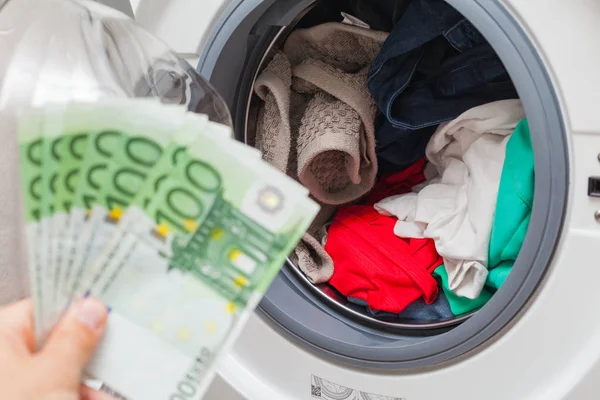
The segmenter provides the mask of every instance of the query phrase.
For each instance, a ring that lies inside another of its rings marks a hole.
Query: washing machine
[[[592,0],[446,0],[475,25],[495,49],[516,86],[530,124],[535,160],[535,197],[529,230],[520,254],[506,283],[480,311],[446,323],[414,325],[381,321],[370,318],[309,282],[292,264],[283,267],[230,354],[222,362],[219,377],[207,399],[307,400],[312,399],[393,400],[600,399],[600,266],[596,265],[600,248],[600,45],[600,1]],[[252,84],[272,49],[278,47],[290,31],[319,0],[235,0],[227,1],[189,0],[141,0],[132,6],[137,20],[194,63],[201,74],[209,79],[230,107],[237,138],[244,141],[252,128]]]

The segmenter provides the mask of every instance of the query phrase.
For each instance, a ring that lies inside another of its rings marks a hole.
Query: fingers
[[[81,386],[80,395],[80,400],[115,400],[114,397],[110,396],[107,394],[100,391],[97,391],[88,387],[84,385]]]
[[[48,371],[58,380],[65,383],[75,391],[78,387],[81,373],[99,342],[105,327],[108,312],[106,306],[97,300],[91,298],[87,298],[75,302],[59,322],[41,351],[40,356],[48,367]]]
[[[31,298],[25,299],[0,308],[0,337],[8,341],[8,350],[31,354],[35,349],[35,340],[33,320],[33,302]]]

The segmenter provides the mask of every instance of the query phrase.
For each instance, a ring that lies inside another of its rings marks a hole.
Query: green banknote
[[[102,233],[98,228],[106,216],[106,198],[102,196],[102,189],[111,179],[110,170],[113,157],[121,144],[121,137],[128,134],[132,125],[148,120],[148,114],[153,115],[152,108],[159,104],[154,100],[113,99],[88,105],[78,104],[73,105],[69,114],[70,123],[79,127],[80,132],[87,132],[88,138],[83,155],[83,160],[79,168],[78,186],[72,198],[66,242],[70,246],[65,250],[66,280],[62,286],[66,297],[70,297],[79,287],[89,257],[103,245],[99,237]]]
[[[78,294],[84,293],[93,271],[89,267],[106,246],[115,231],[122,216],[147,179],[149,173],[161,158],[163,151],[170,141],[171,136],[180,129],[185,119],[185,109],[181,107],[169,106],[146,102],[146,107],[141,108],[134,102],[129,106],[118,110],[126,117],[118,119],[119,127],[114,129],[120,133],[111,151],[111,157],[106,163],[103,181],[94,187],[95,193],[88,224],[84,227],[85,244],[76,262],[77,279],[74,283]],[[104,162],[105,158],[99,160],[92,153],[89,163]]]
[[[72,113],[72,119],[80,119],[82,125],[87,122],[87,128],[88,138],[79,172],[79,180],[77,189],[73,196],[69,219],[69,227],[67,233],[67,243],[71,244],[70,249],[66,250],[67,255],[65,268],[69,268],[68,276],[69,278],[65,285],[69,294],[73,291],[83,271],[85,256],[89,250],[90,241],[94,233],[94,226],[97,221],[91,218],[92,208],[98,203],[101,186],[105,183],[108,178],[107,171],[113,154],[117,146],[121,133],[115,125],[115,109],[108,108],[87,113],[82,110],[81,114]]]
[[[160,159],[147,175],[145,183],[137,190],[137,194],[131,203],[143,209],[148,206],[160,189],[161,184],[169,180],[169,174],[178,168],[178,164],[187,160],[187,150],[201,135],[209,135],[215,143],[227,149],[227,154],[231,159],[250,160],[261,160],[261,152],[231,139],[231,131],[228,127],[208,121],[206,116],[188,113],[183,127],[172,136],[169,143],[165,148]],[[103,279],[109,279],[105,276],[107,264],[102,262],[107,254],[114,254],[121,246],[120,242],[128,227],[129,222],[136,223],[137,218],[128,215],[136,210],[129,210],[119,216],[120,222],[113,232],[113,236],[108,245],[104,247],[103,253],[91,265],[89,279],[81,283],[80,293],[87,291]],[[115,196],[116,188],[107,192],[107,196]]]
[[[81,163],[87,139],[85,127],[94,126],[96,118],[104,118],[107,113],[101,113],[93,104],[79,104],[68,106],[45,106],[42,127],[42,157],[40,223],[41,233],[38,245],[42,252],[43,268],[44,296],[42,300],[45,305],[43,321],[41,327],[42,341],[54,326],[64,309],[67,298],[60,290],[63,285],[62,280],[65,273],[67,255],[69,254],[69,233],[70,209],[78,182],[78,167]]]
[[[106,125],[104,121],[113,119],[112,108],[105,105],[100,107],[93,104],[76,103],[69,106],[62,112],[63,124],[63,131],[58,143],[55,147],[60,160],[56,182],[54,186],[54,211],[53,222],[57,264],[60,274],[58,278],[59,306],[63,306],[69,296],[69,284],[72,272],[72,265],[76,250],[75,245],[75,239],[82,231],[82,222],[84,218],[76,218],[83,213],[70,213],[80,184],[80,170],[85,168],[89,178],[97,185],[102,185],[102,171],[90,169],[88,164],[84,166],[84,158],[88,150],[88,140],[95,140],[102,149],[107,150],[111,145],[112,132],[107,134],[100,138],[98,136],[101,132],[95,129]],[[90,191],[81,193],[87,193],[87,200],[91,203]]]
[[[204,134],[211,135],[216,142],[228,147],[230,156],[234,158],[252,158],[258,160],[262,157],[260,152],[231,139],[231,130],[225,126],[208,121],[207,116],[189,113],[179,116],[184,118],[181,128],[173,133],[166,145],[150,130],[142,131],[143,136],[135,136],[137,140],[154,150],[164,146],[160,159],[148,169],[141,167],[132,167],[126,159],[123,163],[116,162],[116,154],[112,160],[114,173],[109,173],[109,177],[114,175],[113,182],[119,182],[119,172],[125,170],[127,175],[136,175],[126,184],[118,185],[110,184],[103,186],[103,195],[108,203],[116,203],[116,207],[108,209],[110,218],[104,218],[105,227],[99,228],[106,232],[103,237],[114,236],[108,245],[103,246],[103,253],[90,261],[86,278],[80,281],[78,293],[83,293],[87,291],[100,279],[105,270],[97,267],[99,263],[95,259],[103,259],[103,254],[112,253],[119,244],[119,236],[118,231],[125,229],[126,223],[121,223],[121,219],[128,220],[128,211],[123,211],[130,204],[136,204],[141,207],[149,204],[162,183],[168,176],[182,157],[189,146],[195,142],[198,137]],[[173,121],[173,116],[168,118]],[[139,159],[141,155],[135,155]]]
[[[69,254],[73,246],[73,237],[71,230],[70,212],[74,196],[79,183],[79,174],[89,135],[85,126],[79,126],[76,122],[80,120],[76,118],[70,118],[66,114],[65,123],[65,133],[59,146],[60,162],[55,187],[54,209],[55,213],[53,220],[53,224],[55,235],[54,240],[56,244],[56,262],[62,272],[59,276],[57,290],[60,296],[58,300],[60,305],[66,300],[67,284],[70,277],[71,269],[68,264]]]
[[[123,128],[123,133],[117,144],[107,170],[108,178],[99,191],[100,197],[99,204],[105,205],[110,210],[117,210],[124,211],[144,187],[147,187],[148,177],[152,175],[154,168],[159,162],[164,163],[166,157],[174,157],[172,143],[177,143],[181,146],[185,146],[190,140],[191,133],[184,129],[185,109],[180,107],[156,105],[159,109],[153,113],[151,117],[146,116],[134,122],[130,120]],[[198,118],[199,123],[205,123],[206,119]],[[151,110],[144,111],[144,115]],[[135,114],[130,116],[135,119]]]
[[[177,168],[177,164],[185,158],[185,152],[196,140],[202,134],[212,135],[215,140],[229,148],[229,153],[232,158],[248,158],[261,159],[261,152],[253,148],[231,140],[231,131],[228,127],[208,121],[207,115],[188,114],[186,122],[182,129],[175,133],[166,147],[161,158],[150,172],[145,183],[138,192],[132,203],[137,205],[141,208],[146,207],[158,191],[161,183],[166,180],[172,170]]]
[[[111,327],[115,342],[109,337],[90,366],[89,373],[101,379],[120,363],[127,362],[127,368],[140,369],[144,365],[160,365],[161,387],[148,386],[145,378],[111,376],[110,385],[126,396],[134,398],[177,398],[180,380],[187,380],[195,396],[183,398],[198,398],[212,377],[216,357],[235,337],[289,254],[318,211],[318,206],[307,197],[307,190],[257,158],[233,158],[226,141],[221,142],[203,133],[180,155],[146,207],[132,205],[122,219],[123,228],[116,233],[115,246],[103,255],[103,261],[96,267],[103,272],[90,289],[92,295],[99,297],[112,308]],[[152,344],[153,352],[143,351]]]
[[[47,276],[52,279],[48,281],[52,289],[52,298],[50,302],[56,313],[60,314],[65,304],[65,300],[60,290],[64,274],[63,248],[65,244],[69,212],[74,192],[77,185],[78,169],[83,157],[83,153],[88,136],[79,132],[76,125],[71,127],[69,115],[74,109],[66,109],[62,107],[46,107],[47,117],[45,121],[43,150],[42,195],[42,209],[43,215],[50,214],[46,255],[47,253],[46,267],[52,270]]]
[[[62,135],[64,131],[64,112],[61,106],[45,107],[42,126],[43,132],[42,148],[41,197],[40,212],[41,236],[39,244],[42,254],[44,281],[44,295],[43,300],[46,305],[44,313],[43,338],[49,333],[50,329],[58,319],[61,313],[62,303],[59,307],[57,296],[58,278],[60,274],[60,267],[57,263],[56,254],[56,233],[54,224],[55,210],[54,206],[56,183],[60,161],[60,152],[59,148],[62,141]]]
[[[43,337],[53,327],[67,300],[88,290],[113,309],[104,341],[88,370],[89,374],[105,381],[129,398],[199,398],[214,374],[216,357],[232,343],[280,267],[318,211],[318,206],[308,198],[307,190],[266,164],[258,152],[232,139],[230,129],[208,121],[206,117],[189,114],[181,107],[128,99],[113,99],[91,104],[72,104],[64,108],[51,107],[33,112],[21,121],[19,133],[22,184],[25,195],[32,287],[36,300],[36,336]],[[126,371],[144,371],[144,374],[122,374]]]
[[[40,218],[41,214],[41,184],[43,131],[42,126],[44,115],[41,110],[33,110],[26,113],[19,118],[18,136],[20,164],[20,177],[25,209],[26,232],[28,243],[28,255],[29,273],[31,285],[31,291],[34,302],[34,318],[36,342],[42,337],[42,322],[45,304],[43,291],[44,287],[43,262],[41,258],[41,252],[38,246],[41,236]]]
[[[199,129],[204,129],[209,120],[206,116],[198,116],[198,119],[194,121],[194,124],[185,124],[182,129],[174,133],[164,150],[160,159],[154,166],[147,176],[147,179],[137,192],[131,203],[136,204],[142,207],[149,204],[160,185],[168,176],[169,172],[176,166],[182,153],[186,151],[187,147],[193,143],[199,134]]]
[[[70,172],[62,171],[64,158],[64,144],[68,142],[63,135],[70,130],[66,124],[65,108],[56,106],[48,106],[44,108],[32,109],[20,117],[19,141],[20,145],[20,165],[25,202],[29,255],[29,265],[35,309],[36,342],[41,344],[62,311],[64,304],[56,303],[56,279],[60,276],[56,272],[56,259],[49,259],[57,243],[54,239],[65,230],[54,228],[56,220],[64,217],[66,213],[62,212],[68,205],[63,206],[64,197],[60,186],[64,184],[72,191],[76,185]],[[76,143],[71,143],[71,148],[77,148]]]

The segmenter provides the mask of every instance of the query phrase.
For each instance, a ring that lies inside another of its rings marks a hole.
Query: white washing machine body
[[[555,244],[551,260],[536,288],[510,320],[483,341],[467,351],[439,362],[419,367],[391,368],[346,362],[342,355],[306,345],[261,312],[256,313],[228,356],[223,359],[219,381],[206,398],[227,399],[241,398],[267,400],[334,399],[395,399],[418,400],[447,399],[477,400],[486,399],[571,399],[584,400],[600,398],[600,313],[597,309],[600,269],[595,265],[600,247],[600,198],[588,196],[588,177],[600,176],[600,48],[600,3],[596,0],[503,0],[502,5],[523,30],[539,56],[554,90],[561,114],[569,169],[566,185],[566,200],[559,240]],[[155,2],[140,3],[135,11],[141,22],[177,50],[193,59],[200,56],[203,44],[215,37],[214,26],[228,5],[204,0],[172,0],[160,6]],[[188,21],[194,13],[201,13],[205,23],[197,25],[182,25],[177,21]],[[368,353],[372,338],[366,335],[355,344]],[[329,324],[328,320],[314,319],[314,326]],[[505,64],[510,54],[497,49]],[[519,77],[512,76],[518,87]],[[456,0],[463,3],[475,0]]]

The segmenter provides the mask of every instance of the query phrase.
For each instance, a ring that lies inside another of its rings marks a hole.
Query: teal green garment
[[[489,248],[488,276],[486,282],[486,286],[478,298],[473,300],[457,296],[448,286],[448,278],[444,265],[435,269],[434,275],[441,281],[441,285],[448,300],[452,313],[456,315],[466,314],[479,308],[486,304],[495,290],[499,289],[506,279],[511,270],[523,243],[529,225],[534,193],[534,161],[529,129],[527,120],[522,120],[516,127],[514,132],[507,144],[505,159],[500,182],[496,208],[492,229]]]
[[[485,305],[492,295],[486,288],[483,289],[479,297],[475,299],[470,299],[458,296],[449,288],[448,281],[448,276],[444,264],[435,269],[433,275],[437,277],[441,281],[441,285],[449,303],[451,311],[456,316],[468,313],[477,309]]]
[[[523,243],[529,224],[534,195],[534,157],[527,120],[522,120],[516,127],[514,132],[507,144],[506,155],[501,177],[489,248],[488,276],[486,285],[494,289],[499,289],[506,279],[511,270]]]

